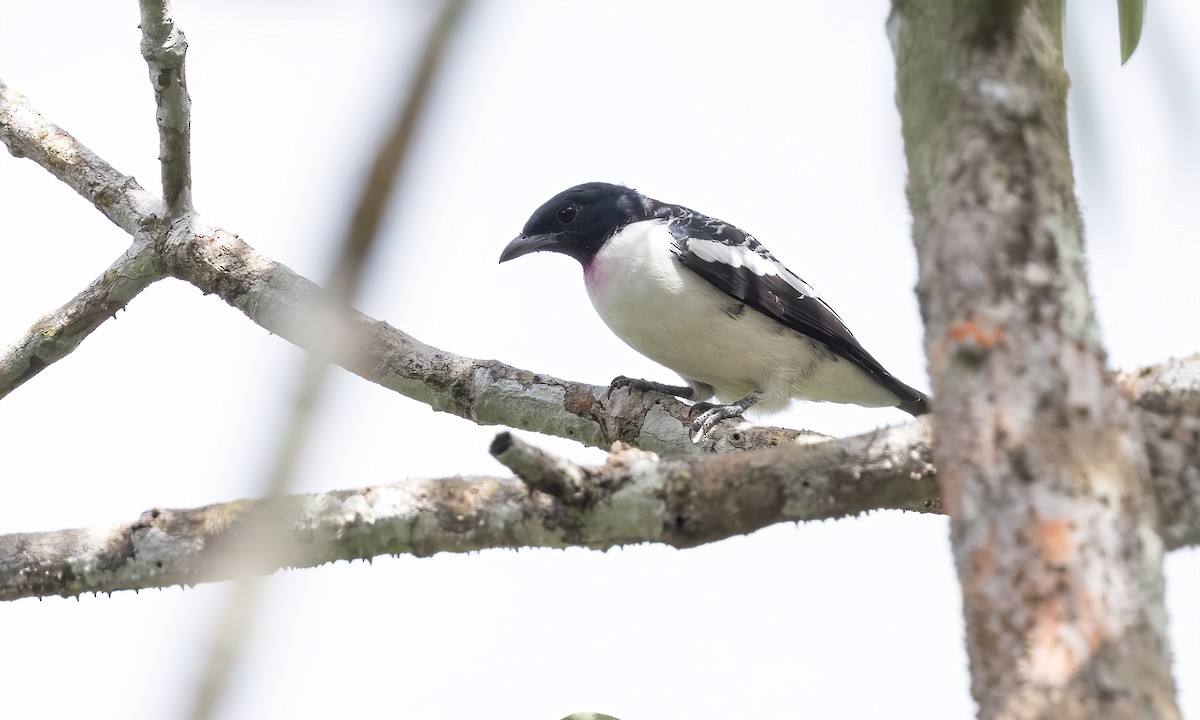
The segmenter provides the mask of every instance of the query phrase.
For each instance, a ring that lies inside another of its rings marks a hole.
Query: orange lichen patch
[[[979,594],[985,592],[984,586],[999,573],[999,561],[996,554],[994,528],[991,528],[986,537],[969,553],[970,575],[967,579],[964,589],[967,594]]]
[[[941,492],[942,506],[946,514],[951,517],[962,517],[965,511],[963,500],[962,483],[955,478],[944,476],[939,476],[939,488]]]
[[[1106,608],[1096,602],[1093,595],[1085,589],[1080,589],[1077,610],[1081,631],[1085,639],[1089,653],[1093,653],[1099,650],[1103,642],[1108,640],[1110,634],[1106,625]]]
[[[1080,568],[1079,546],[1075,523],[1068,519],[1035,517],[1031,529],[1033,543],[1041,557],[1039,586],[1054,589],[1037,601],[1035,623],[1029,638],[1029,659],[1031,672],[1038,681],[1054,684],[1067,681],[1078,672],[1113,634],[1108,623],[1108,611],[1103,599],[1104,588],[1088,585],[1089,575]]]
[[[590,416],[592,406],[596,403],[596,398],[589,392],[584,391],[578,386],[571,384],[565,385],[564,405],[564,409],[577,416],[586,418]]]
[[[994,347],[999,344],[1002,339],[1003,333],[999,326],[982,324],[971,321],[960,321],[949,324],[948,335],[951,341],[958,343],[970,342],[982,348],[987,349]]]
[[[1065,617],[1064,597],[1057,596],[1038,603],[1036,614],[1036,624],[1030,638],[1029,659],[1032,678],[1039,682],[1054,685],[1061,685],[1073,677],[1089,654],[1077,628],[1068,623]]]
[[[1041,601],[1037,606],[1035,626],[1030,638],[1029,655],[1030,670],[1035,679],[1043,683],[1057,684],[1067,681],[1077,673],[1110,638],[1092,595],[1081,588],[1074,604],[1076,612],[1068,617],[1068,599],[1063,593]]]
[[[1033,532],[1035,542],[1046,562],[1056,566],[1065,566],[1072,562],[1074,555],[1075,545],[1073,541],[1073,531],[1074,525],[1067,519],[1056,519],[1038,520],[1034,523]]]

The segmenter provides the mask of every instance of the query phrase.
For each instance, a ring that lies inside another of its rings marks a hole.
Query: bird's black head
[[[647,217],[641,195],[632,189],[608,183],[592,182],[575,186],[556,195],[536,210],[526,223],[520,235],[507,245],[500,257],[501,263],[532,252],[545,250],[564,253],[587,265],[603,245],[618,229]]]

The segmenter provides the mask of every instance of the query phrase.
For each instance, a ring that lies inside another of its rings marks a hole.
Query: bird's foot
[[[729,405],[717,405],[709,406],[692,421],[689,437],[694,444],[699,444],[713,427],[722,420],[742,416],[744,412],[755,404],[759,398],[759,394],[755,393]],[[694,406],[698,409],[709,404],[705,403]]]
[[[689,386],[676,386],[640,379],[631,378],[624,376],[617,376],[610,384],[606,397],[610,397],[614,391],[623,388],[629,388],[639,391],[653,391],[689,400],[693,393],[693,388]]]

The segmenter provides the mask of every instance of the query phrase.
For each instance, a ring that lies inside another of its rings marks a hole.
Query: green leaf
[[[1146,0],[1117,0],[1122,64],[1127,62],[1137,47],[1139,42],[1142,29],[1146,5]]]

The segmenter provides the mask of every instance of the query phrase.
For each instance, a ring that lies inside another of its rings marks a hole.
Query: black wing
[[[810,338],[820,341],[836,354],[852,362],[902,400],[899,408],[917,416],[929,411],[929,397],[895,378],[863,348],[834,311],[800,278],[785,267],[755,238],[734,226],[679,206],[659,204],[654,210],[654,216],[666,219],[675,242],[674,252],[681,263],[723,292]]]

